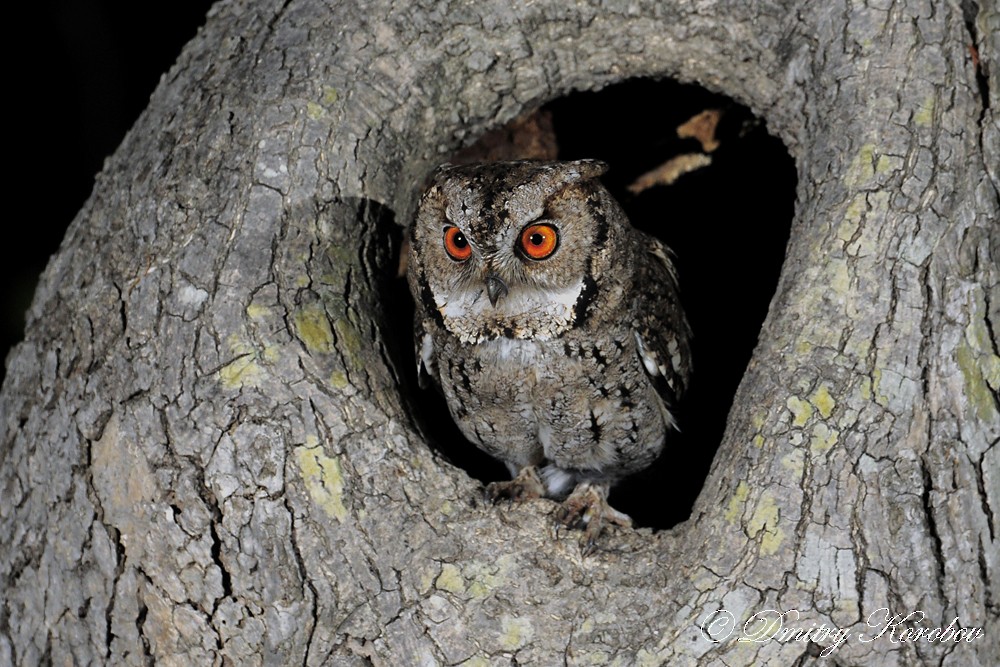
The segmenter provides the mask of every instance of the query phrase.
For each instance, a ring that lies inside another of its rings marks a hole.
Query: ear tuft
[[[608,171],[608,167],[607,163],[593,159],[583,159],[564,163],[564,167],[570,174],[574,172],[578,175],[579,180],[590,180],[600,177]]]

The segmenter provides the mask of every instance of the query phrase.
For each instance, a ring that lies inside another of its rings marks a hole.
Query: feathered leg
[[[531,465],[523,467],[512,480],[489,483],[486,488],[486,496],[489,501],[495,504],[502,499],[507,499],[512,503],[542,497],[545,493],[545,487],[542,482],[536,466]]]
[[[602,531],[605,523],[631,528],[632,522],[629,516],[611,507],[607,501],[610,484],[585,481],[578,484],[570,495],[562,503],[556,514],[556,520],[567,527],[583,529],[584,533],[581,539],[581,550],[584,556],[590,555],[596,549],[596,542]]]

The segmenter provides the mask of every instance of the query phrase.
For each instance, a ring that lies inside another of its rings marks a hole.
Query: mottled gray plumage
[[[608,487],[626,476],[647,467],[659,454],[669,431],[676,426],[672,409],[690,374],[689,329],[678,299],[676,280],[667,249],[659,241],[633,228],[618,204],[597,179],[607,167],[596,161],[498,163],[440,167],[422,200],[411,232],[408,280],[417,304],[415,322],[418,371],[432,378],[442,390],[454,420],[468,439],[507,465],[516,479],[489,485],[491,498],[562,497],[572,489],[559,514],[563,524],[586,526],[587,549],[591,548],[604,520],[626,525],[629,518],[606,505]],[[543,260],[530,257],[551,252]]]

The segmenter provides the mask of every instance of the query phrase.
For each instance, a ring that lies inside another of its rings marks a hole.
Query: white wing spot
[[[433,351],[433,340],[430,334],[425,333],[421,340],[420,363],[418,363],[418,373],[420,369],[419,367],[421,363],[427,371],[432,367]]]
[[[634,332],[635,339],[639,348],[640,357],[647,372],[653,376],[663,375],[661,370],[655,359],[648,351],[638,332]]]

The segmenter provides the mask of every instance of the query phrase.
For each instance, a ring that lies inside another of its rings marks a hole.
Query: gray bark
[[[149,107],[108,164],[43,278],[0,397],[0,664],[141,664],[508,664],[737,665],[751,664],[1000,665],[999,325],[1000,27],[997,7],[915,0],[710,2],[383,2],[220,3],[151,99]],[[423,176],[452,151],[492,127],[572,89],[594,89],[638,75],[695,81],[749,105],[786,144],[798,165],[798,204],[780,284],[729,418],[727,431],[690,521],[664,532],[613,533],[608,550],[583,560],[574,537],[552,538],[549,500],[503,511],[477,503],[481,485],[437,457],[407,419],[403,392],[388,361],[378,283],[395,270],[381,225],[409,221]],[[713,644],[700,629],[720,607],[742,620],[761,610],[798,610],[797,627],[836,626],[852,633],[836,651],[818,655],[831,641],[736,642],[741,630]],[[984,627],[973,642],[859,641],[881,609],[927,614],[919,626]]]

